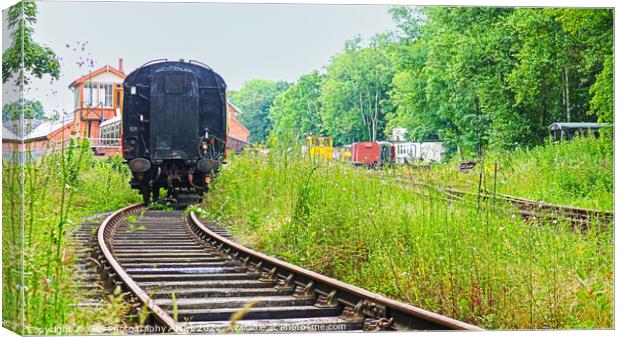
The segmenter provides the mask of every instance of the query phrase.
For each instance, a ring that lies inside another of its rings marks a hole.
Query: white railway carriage
[[[414,161],[418,160],[419,148],[419,143],[411,142],[394,142],[395,150],[395,162],[398,164],[403,164],[410,163]]]
[[[441,162],[446,152],[444,145],[438,141],[428,141],[426,142],[394,142],[395,150],[395,162],[398,164],[403,164],[412,163],[416,161],[422,161],[426,163],[433,162]]]
[[[420,143],[420,152],[419,156],[420,160],[422,160],[427,163],[432,162],[442,162],[443,159],[447,151],[446,147],[442,143],[438,141],[430,141],[428,142],[424,142]]]

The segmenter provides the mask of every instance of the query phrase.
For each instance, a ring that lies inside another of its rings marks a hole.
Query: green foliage
[[[138,195],[130,189],[127,182],[130,174],[125,165],[119,166],[120,158],[95,159],[88,143],[72,140],[66,148],[41,158],[32,158],[28,152],[23,153],[26,157],[22,167],[19,161],[3,161],[3,209],[3,319],[15,322],[21,320],[20,284],[25,288],[23,301],[24,321],[29,333],[61,326],[80,328],[88,325],[118,322],[122,312],[128,310],[115,295],[102,310],[85,310],[76,306],[82,295],[75,286],[76,268],[75,251],[68,234],[77,229],[81,221],[80,217],[117,209],[139,199]],[[20,247],[23,234],[23,259],[9,260],[16,257],[16,248]],[[14,172],[23,173],[23,182],[12,178]],[[15,195],[14,190],[23,186],[23,194]],[[23,228],[18,216],[23,210]]]
[[[614,160],[613,141],[609,135],[604,134],[600,139],[592,136],[579,137],[567,142],[557,143],[549,143],[529,149],[521,148],[510,152],[504,151],[495,151],[487,153],[484,159],[484,172],[483,185],[488,190],[493,190],[493,180],[494,164],[498,162],[497,192],[554,204],[613,211],[614,207]],[[465,174],[458,171],[458,161],[454,160],[448,166],[436,166],[437,172],[426,182],[442,186],[452,186],[474,192],[478,190],[478,168],[473,173]]]
[[[506,149],[541,144],[547,133],[548,124],[559,121],[586,121],[590,119],[588,111],[599,116],[599,120],[611,121],[611,66],[604,69],[603,64],[611,55],[612,12],[608,10],[499,8],[424,8],[422,12],[402,9],[393,9],[392,13],[402,32],[398,68],[392,84],[391,98],[396,105],[396,113],[387,116],[389,125],[410,127],[414,138],[437,136],[450,146],[466,154],[488,145],[495,149]]]
[[[347,144],[355,141],[376,140],[382,135],[384,127],[384,115],[392,109],[387,98],[387,93],[393,74],[393,69],[391,53],[389,47],[390,42],[387,36],[376,36],[368,48],[360,48],[360,38],[348,42],[343,52],[332,59],[328,66],[320,98],[324,109],[322,118],[324,127],[328,134],[332,136],[336,144]]]
[[[364,48],[360,38],[345,42],[344,50],[331,59],[323,75],[313,73],[301,77],[297,84],[275,99],[274,110],[268,118],[277,137],[293,132],[297,138],[310,131],[334,137],[336,145],[342,145],[356,141],[382,139],[394,127],[407,127],[409,137],[416,140],[439,139],[462,158],[483,152],[487,147],[496,150],[543,145],[550,123],[561,121],[592,121],[613,122],[613,12],[607,9],[426,7],[422,8],[395,7],[389,10],[400,31],[388,34],[377,34]]]
[[[7,103],[3,106],[2,113],[2,118],[3,122],[10,121],[18,120],[21,113],[23,113],[25,119],[47,119],[44,112],[43,106],[40,101],[36,100],[21,99],[21,98],[14,102]]]
[[[591,110],[589,112],[597,116],[599,122],[613,122],[614,113],[613,104],[614,100],[613,83],[613,55],[607,55],[604,64],[603,69],[600,73],[596,75],[596,82],[591,86],[590,91],[592,98],[590,102]]]
[[[9,48],[4,51],[2,57],[2,71],[3,83],[6,83],[11,77],[15,77],[16,84],[21,85],[22,81],[25,85],[29,83],[28,75],[32,75],[39,78],[46,74],[50,75],[53,79],[58,79],[60,74],[60,64],[54,52],[49,48],[38,44],[33,41],[32,36],[33,30],[32,26],[36,21],[36,16],[37,10],[35,1],[21,1],[8,9],[8,28],[10,31],[12,42]]]
[[[290,262],[381,294],[488,328],[518,329],[598,327],[609,328],[613,325],[613,228],[581,234],[573,231],[570,225],[536,226],[524,222],[509,211],[483,204],[481,213],[473,200],[451,201],[437,191],[390,184],[372,171],[303,158],[282,150],[274,149],[267,156],[237,155],[218,176],[204,205],[210,218],[227,227],[235,237],[259,250]]]
[[[317,72],[313,72],[309,74],[301,76],[298,81],[276,97],[269,111],[269,119],[273,128],[270,133],[282,139],[289,131],[294,130],[298,137],[301,137],[308,133],[319,134],[323,132],[321,122],[320,115],[322,108],[319,98],[323,76]]]
[[[288,83],[254,79],[245,83],[239,91],[231,91],[229,94],[232,102],[241,109],[239,117],[240,122],[250,131],[250,142],[261,142],[266,140],[271,128],[271,124],[268,117],[270,108],[276,96],[288,88]]]
[[[386,95],[392,79],[394,69],[388,39],[384,36],[376,36],[369,47],[360,48],[360,38],[348,42],[344,51],[333,58],[327,68],[324,82],[321,88],[320,100],[323,108],[322,119],[323,126],[328,135],[334,136],[334,142],[339,145],[366,140],[378,140],[384,129],[384,115],[392,109]]]

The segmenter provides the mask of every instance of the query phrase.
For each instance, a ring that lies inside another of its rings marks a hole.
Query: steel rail
[[[568,206],[548,203],[517,197],[496,192],[495,197],[498,201],[506,202],[519,208],[519,213],[525,217],[533,217],[553,219],[561,219],[585,226],[587,226],[595,220],[605,223],[610,223],[614,221],[614,212]],[[475,192],[469,192],[457,189],[447,186],[439,186],[413,181],[407,181],[400,177],[387,177],[398,182],[412,185],[417,187],[421,187],[438,190],[452,196],[462,198],[465,196],[472,196],[477,197],[479,194]],[[487,190],[479,195],[485,200],[494,198],[494,194]]]
[[[169,314],[160,307],[155,304],[151,298],[127,273],[115,258],[108,246],[107,238],[112,236],[116,226],[123,217],[128,214],[139,210],[143,208],[143,203],[128,206],[114,212],[104,220],[99,228],[97,238],[98,245],[107,263],[113,270],[116,275],[109,275],[117,278],[141,303],[146,305],[158,321],[176,333],[182,333],[183,331]]]
[[[361,304],[371,310],[364,310],[364,314],[381,312],[381,306],[385,307],[383,314],[396,319],[395,324],[405,327],[419,326],[443,329],[474,330],[484,330],[479,327],[438,314],[407,304],[395,301],[382,296],[300,267],[269,256],[251,249],[219,235],[205,226],[198,218],[194,212],[189,212],[188,221],[198,235],[222,251],[249,266],[253,266],[259,272],[276,278],[281,282],[293,282],[302,287],[306,287],[312,282],[316,291],[328,296],[335,289],[341,292],[332,296],[347,306],[356,307]]]

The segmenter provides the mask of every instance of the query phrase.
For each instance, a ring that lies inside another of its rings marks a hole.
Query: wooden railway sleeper
[[[234,267],[235,266],[242,266],[242,264],[238,261],[234,259],[225,259],[224,264],[224,266]]]

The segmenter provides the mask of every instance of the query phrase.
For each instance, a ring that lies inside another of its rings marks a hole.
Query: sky
[[[75,79],[106,64],[116,67],[120,57],[124,59],[124,71],[128,73],[148,61],[159,58],[194,60],[206,63],[222,76],[231,90],[239,89],[246,81],[255,78],[293,82],[303,74],[316,70],[322,70],[333,56],[343,49],[345,41],[359,35],[366,40],[375,34],[396,29],[386,5],[219,4],[215,3],[73,2],[38,2],[38,20],[34,27],[34,40],[53,49],[61,59],[61,79],[50,84],[49,76],[32,82],[27,98],[41,100],[48,115],[72,111],[72,94],[67,86]],[[91,57],[95,62],[93,67],[85,64],[79,67],[78,62]],[[5,29],[3,39],[7,38]]]

